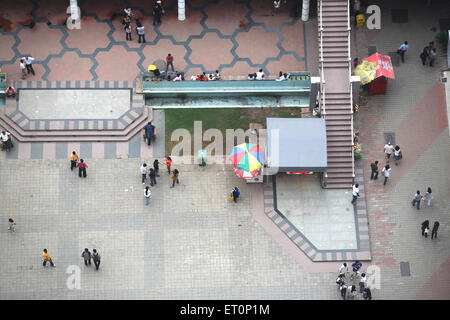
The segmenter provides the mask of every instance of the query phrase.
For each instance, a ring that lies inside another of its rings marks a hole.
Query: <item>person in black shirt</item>
[[[378,171],[379,173],[378,165],[378,161],[373,162],[375,163],[371,163],[371,175],[370,180],[374,180],[375,178],[375,181],[378,177]]]

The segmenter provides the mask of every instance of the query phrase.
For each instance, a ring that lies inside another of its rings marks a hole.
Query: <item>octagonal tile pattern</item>
[[[160,25],[153,26],[152,2],[145,0],[79,0],[82,16],[81,30],[68,30],[63,23],[68,16],[65,12],[67,4],[56,0],[19,0],[6,2],[0,15],[0,64],[10,79],[20,79],[18,59],[28,53],[36,58],[35,69],[40,71],[31,80],[65,79],[70,80],[95,80],[132,79],[141,72],[145,72],[148,65],[157,60],[164,60],[169,51],[175,56],[175,69],[185,72],[187,76],[203,71],[210,72],[219,68],[222,74],[231,76],[248,74],[262,67],[268,76],[281,70],[305,70],[305,44],[303,24],[298,17],[293,17],[286,6],[282,6],[281,13],[274,14],[271,1],[245,0],[186,0],[186,20],[178,21],[177,0],[164,0],[165,14]],[[134,22],[132,41],[126,41],[121,18],[124,6],[131,6],[135,17],[139,17],[146,28],[146,44],[138,44]]]
[[[195,39],[191,40],[190,45],[192,52],[189,57],[190,61],[194,64],[198,65],[202,65],[208,72],[213,72],[217,69],[219,65],[224,64],[228,64],[233,61],[233,57],[230,51],[233,46],[233,44],[230,40],[226,39],[222,39],[215,33],[208,33],[201,39]]]
[[[266,32],[262,26],[252,27],[248,32],[242,32],[237,35],[235,39],[239,43],[239,47],[236,49],[236,53],[239,57],[244,58],[248,58],[255,64],[263,64],[267,58],[276,58],[280,54],[280,50],[277,45],[279,41],[279,35],[274,32]]]
[[[29,28],[23,29],[17,34],[20,39],[20,44],[18,45],[18,49],[21,55],[31,55],[38,61],[43,61],[50,55],[54,55],[58,54],[62,51],[63,47],[60,41],[63,37],[63,33],[60,29],[51,28],[45,23],[41,22],[35,24],[33,28]],[[45,38],[45,42],[41,40]]]
[[[61,57],[57,57],[51,58],[47,65],[48,65],[50,71],[47,77],[49,81],[50,80],[58,80],[62,81],[67,79],[67,75],[70,75],[70,78],[81,80],[90,80],[92,77],[90,70],[94,65],[90,58],[82,58],[75,52],[68,52]]]
[[[69,48],[78,48],[84,54],[92,54],[98,48],[106,48],[110,43],[110,39],[108,38],[108,34],[111,30],[109,25],[104,22],[96,22],[94,17],[88,16],[84,16],[81,21],[81,28],[79,29],[67,30],[68,37],[65,40],[65,42]]]
[[[248,11],[248,6],[244,3],[238,3],[230,1],[226,2],[222,1],[222,2],[208,4],[205,9],[207,15],[207,19],[205,21],[205,25],[210,29],[215,29],[219,30],[223,35],[227,35],[231,36],[237,29],[241,29],[245,28],[249,25],[250,21],[247,19],[246,15]]]

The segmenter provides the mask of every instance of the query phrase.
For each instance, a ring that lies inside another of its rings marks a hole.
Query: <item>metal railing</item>
[[[351,125],[351,139],[352,161],[352,175],[353,179],[355,178],[355,174],[354,153],[354,141],[353,114],[354,116],[353,107],[353,91],[351,79],[351,74],[352,70],[351,63],[351,47],[350,42],[351,38],[350,15],[350,1],[347,1],[347,15],[348,31],[347,29],[348,37],[348,70],[349,70],[348,74],[349,80],[348,78],[349,83],[350,103]]]

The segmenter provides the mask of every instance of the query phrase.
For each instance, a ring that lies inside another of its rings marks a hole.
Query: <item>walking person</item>
[[[408,49],[408,43],[406,40],[399,48],[397,51],[397,52],[400,56],[403,63],[405,62],[404,57],[405,54]]]
[[[160,24],[161,22],[162,8],[160,4],[158,3],[154,6],[153,11],[153,25]]]
[[[2,131],[0,134],[0,138],[1,146],[2,150],[10,151],[12,146],[11,135],[8,131]]]
[[[417,210],[421,209],[420,208],[420,202],[422,199],[422,197],[420,193],[420,190],[417,190],[416,194],[413,195],[412,206],[414,207],[417,202]]]
[[[421,54],[420,53],[420,58],[422,62],[423,66],[427,65],[426,64],[426,62],[429,57],[430,52],[430,48],[429,46],[425,46],[423,50]]]
[[[35,59],[34,58],[30,56],[27,56],[21,59],[25,61],[26,68],[28,72],[29,73],[27,74],[32,73],[33,77],[35,74],[35,72],[33,68],[32,64]]]
[[[98,253],[96,249],[93,249],[92,258],[93,261],[96,268],[96,271],[98,271],[101,259],[101,255]]]
[[[432,231],[431,239],[437,238],[437,232],[439,228],[439,224],[440,225],[438,221],[435,221]]]
[[[165,162],[166,166],[168,170],[168,174],[170,175],[171,171],[172,159],[168,156],[167,155]]]
[[[274,11],[275,13],[279,13],[280,10],[281,0],[274,0],[273,7],[274,7]]]
[[[22,59],[20,61],[19,65],[21,69],[21,79],[24,80],[26,78],[27,72],[25,61],[22,57]]]
[[[394,149],[394,157],[395,165],[398,165],[398,161],[402,159],[402,153],[400,148],[397,144]]]
[[[43,266],[45,267],[47,262],[50,262],[51,267],[55,267],[55,264],[53,262],[47,249],[43,249],[43,255],[42,253],[43,261]]]
[[[166,58],[166,74],[167,74],[169,66],[170,65],[172,69],[172,71],[175,71],[174,68],[173,62],[174,58],[169,52],[168,55]]]
[[[384,147],[384,150],[386,158],[387,159],[389,160],[392,153],[394,149],[394,146],[390,143],[392,142],[388,142]]]
[[[371,168],[371,175],[370,180],[376,180],[378,177],[379,170],[378,167],[378,161],[376,161],[370,164]]]
[[[422,222],[421,228],[422,234],[422,236],[425,236],[425,230],[428,230],[429,228],[429,220],[424,220],[426,221]]]
[[[156,177],[159,177],[159,160],[157,159],[155,159],[153,163],[153,168],[155,172]]]
[[[341,296],[344,301],[346,298],[347,289],[347,285],[344,283],[342,283],[339,289],[340,289]]]
[[[150,180],[150,184],[151,186],[156,185],[156,183],[155,172],[153,168],[150,168],[149,175]]]
[[[88,166],[84,161],[83,159],[80,159],[80,162],[76,165],[79,169],[79,176],[81,179],[82,175],[85,179],[87,176],[86,169]]]
[[[91,254],[88,248],[85,248],[81,255],[81,256],[84,260],[84,262],[86,266],[91,265]]]
[[[141,39],[142,39],[142,43],[145,43],[145,30],[144,25],[143,27],[139,21],[138,20],[136,29],[138,36],[138,43],[141,43]]]
[[[352,197],[353,195],[351,203],[354,204],[356,203],[357,197],[361,196],[359,194],[359,185],[357,182],[354,186],[353,184],[352,193]]]
[[[150,195],[151,197],[151,192],[149,186],[146,186],[144,190],[145,205],[147,206],[149,205]]]
[[[142,179],[142,184],[145,184],[145,182],[147,174],[147,165],[145,162],[140,168],[141,175]]]
[[[16,231],[16,222],[11,218],[9,218],[8,221],[8,230],[12,232],[10,233],[15,233]]]
[[[240,195],[240,191],[236,185],[233,189],[232,187],[231,195],[233,199],[234,202],[237,202],[237,198],[238,199]]]
[[[151,121],[144,126],[143,131],[143,136],[149,147],[151,144],[152,139],[155,137],[156,132],[156,128],[152,123]]]
[[[175,181],[178,185],[179,183],[179,171],[176,169],[175,168],[172,174],[172,184],[171,188],[174,188],[175,186]]]
[[[429,59],[429,63],[430,67],[433,67],[433,65],[437,55],[436,53],[436,49],[434,48],[430,50]]]
[[[384,174],[384,181],[383,185],[386,185],[388,178],[389,180],[391,169],[389,165],[387,165],[382,169],[382,173]]]
[[[361,279],[359,283],[360,289],[360,293],[363,293],[367,279],[366,274],[364,273],[361,274]]]
[[[125,29],[124,27],[126,34],[126,40],[130,40],[130,41],[132,40],[131,33],[132,32],[130,23],[128,23],[125,25]]]
[[[430,187],[429,186],[426,193],[423,197],[422,200],[427,201],[428,206],[430,206],[431,202],[432,198],[433,200],[432,191]]]
[[[77,165],[78,157],[78,153],[77,155],[76,151],[73,151],[71,155],[70,154],[71,170],[72,172],[73,170]]]

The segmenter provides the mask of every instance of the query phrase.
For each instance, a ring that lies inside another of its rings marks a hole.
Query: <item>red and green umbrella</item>
[[[235,174],[241,178],[250,179],[259,174],[260,170],[264,163],[264,155],[261,151],[258,145],[254,144],[245,143],[234,147],[229,157],[235,169]]]

